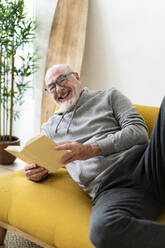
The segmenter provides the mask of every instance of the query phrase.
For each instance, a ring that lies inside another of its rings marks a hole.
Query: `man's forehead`
[[[54,66],[52,73],[53,71],[53,74],[57,76],[57,77],[62,74],[66,74],[66,73],[70,72],[67,66],[58,66],[55,68]]]
[[[50,73],[48,81],[48,84],[54,82],[59,78],[61,77],[59,76],[66,74],[67,72],[63,70],[57,70],[59,71],[54,71]]]

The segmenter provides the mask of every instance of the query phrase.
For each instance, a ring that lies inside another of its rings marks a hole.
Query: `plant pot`
[[[17,158],[3,149],[7,148],[9,145],[16,146],[20,145],[20,139],[18,137],[12,136],[12,141],[9,141],[9,136],[6,137],[8,138],[4,141],[0,141],[0,165],[8,165],[13,164],[13,163],[15,160]]]

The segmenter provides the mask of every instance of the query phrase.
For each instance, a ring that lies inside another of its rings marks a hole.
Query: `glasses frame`
[[[56,91],[56,86],[57,84],[62,87],[64,87],[65,83],[63,84],[60,83],[63,82],[65,80],[67,80],[67,77],[70,76],[70,75],[76,73],[74,72],[70,72],[68,73],[59,75],[55,82],[53,82],[47,85],[46,89],[45,87],[45,91],[46,91],[51,94],[55,93]],[[49,86],[51,85],[54,86],[54,90],[55,89],[52,93],[49,89]],[[63,77],[63,81],[62,79]]]

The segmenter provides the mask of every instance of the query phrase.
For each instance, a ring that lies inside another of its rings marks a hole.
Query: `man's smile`
[[[56,99],[57,101],[62,102],[63,102],[71,98],[72,96],[72,90],[71,89],[67,89],[62,91],[58,94],[57,93]]]

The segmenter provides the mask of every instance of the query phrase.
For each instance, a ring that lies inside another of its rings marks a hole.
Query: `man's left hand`
[[[56,148],[54,149],[59,150],[67,150],[68,152],[62,157],[61,161],[63,164],[67,164],[76,160],[85,160],[95,156],[99,156],[101,155],[101,151],[97,143],[89,144],[82,144],[77,142],[71,141],[64,141],[62,142],[58,142]]]

